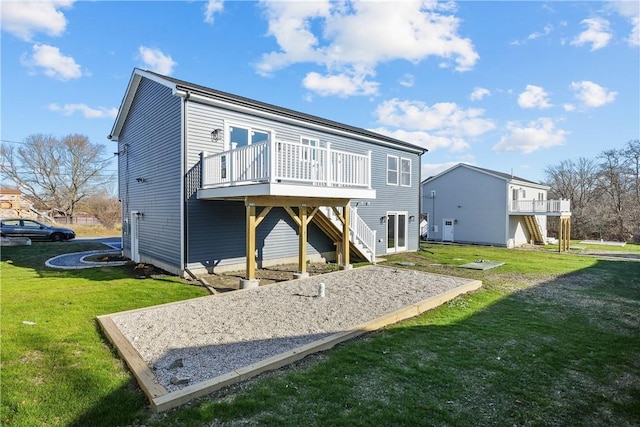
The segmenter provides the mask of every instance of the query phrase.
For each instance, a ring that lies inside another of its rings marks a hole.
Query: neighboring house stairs
[[[532,240],[537,244],[545,244],[545,236],[543,236],[542,229],[535,215],[526,215],[523,216],[525,224],[531,240]]]
[[[371,230],[354,209],[350,208],[350,237],[349,235],[351,253],[357,257],[368,261],[375,264],[376,262],[375,252],[376,230]],[[329,237],[335,242],[342,242],[342,222],[334,210],[330,207],[322,206],[313,218],[314,223]]]

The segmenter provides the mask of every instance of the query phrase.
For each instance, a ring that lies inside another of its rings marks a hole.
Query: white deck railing
[[[376,262],[375,254],[376,250],[376,230],[372,230],[358,214],[357,211],[350,207],[350,225],[350,241],[356,245],[367,258],[369,262],[374,263]],[[341,222],[337,217],[335,213],[331,207],[321,207],[322,213],[329,218],[332,223],[339,229],[341,228]]]
[[[538,213],[542,214],[549,213],[557,213],[570,212],[570,200],[559,199],[561,200],[511,200],[510,212],[515,213]]]
[[[325,148],[281,141],[267,141],[211,155],[201,153],[202,176],[201,181],[203,189],[220,186],[239,185],[261,182],[286,182],[329,187],[352,187],[371,188],[371,150],[365,155],[331,149],[329,142]]]

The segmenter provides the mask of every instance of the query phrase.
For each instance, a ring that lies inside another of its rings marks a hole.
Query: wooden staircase
[[[526,215],[523,217],[528,232],[531,240],[532,240],[537,244],[545,244],[545,238],[542,233],[542,230],[536,216],[532,215]]]
[[[351,220],[349,242],[350,240],[350,256],[359,259],[365,260],[375,264],[375,247],[371,242],[375,243],[375,231],[370,230],[354,210],[351,210],[350,215]],[[342,241],[342,231],[340,222],[335,215],[331,208],[321,207],[313,217],[313,221],[327,236],[333,240],[336,245],[338,251]],[[363,234],[368,234],[368,236],[363,236]],[[365,244],[368,240],[369,244]]]

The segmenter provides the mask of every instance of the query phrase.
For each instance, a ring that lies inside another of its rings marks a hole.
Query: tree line
[[[113,228],[121,219],[120,205],[117,198],[113,193],[115,174],[107,171],[111,161],[105,154],[106,149],[104,145],[91,143],[88,137],[80,134],[72,134],[59,138],[50,135],[36,134],[28,137],[16,147],[5,143],[0,148],[0,170],[3,180],[11,181],[35,206],[38,210],[54,212],[67,218],[73,218],[78,211],[84,211],[95,217],[104,227]]]
[[[571,199],[571,238],[582,239],[597,239],[640,242],[640,140],[629,140],[622,148],[605,150],[594,159],[583,157],[573,160],[564,160],[557,164],[545,166],[545,184],[550,186],[549,198]]]

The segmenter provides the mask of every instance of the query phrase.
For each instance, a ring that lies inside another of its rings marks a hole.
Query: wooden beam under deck
[[[282,196],[251,196],[245,198],[246,214],[246,278],[254,281],[256,265],[255,257],[256,239],[256,229],[273,207],[282,207],[298,226],[299,242],[298,272],[305,274],[306,269],[308,225],[316,214],[321,206],[331,206],[342,222],[342,238],[341,247],[344,267],[349,265],[349,250],[350,246],[349,233],[349,209],[350,199],[330,198],[317,198]],[[258,206],[265,208],[256,216],[256,210]],[[342,212],[338,211],[337,207],[342,207]],[[293,207],[297,208],[298,212],[294,211]],[[308,208],[312,208],[311,213]]]

